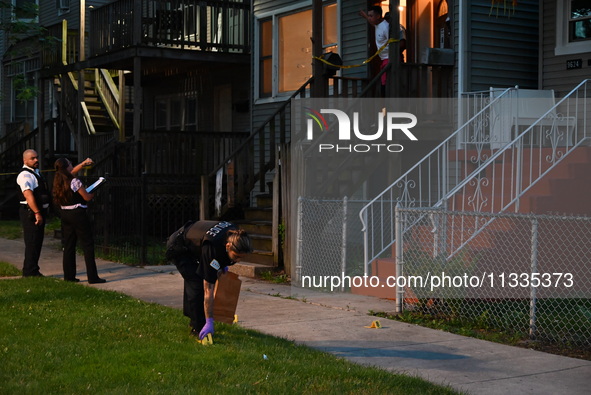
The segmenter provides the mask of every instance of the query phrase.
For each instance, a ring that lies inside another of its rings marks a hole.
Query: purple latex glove
[[[214,319],[212,318],[206,318],[206,323],[201,330],[199,334],[199,340],[202,340],[209,333],[213,335],[214,331]]]
[[[223,269],[223,273],[226,274],[229,270],[229,266],[225,266]]]

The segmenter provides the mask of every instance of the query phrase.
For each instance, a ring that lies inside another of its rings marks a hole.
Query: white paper
[[[100,177],[99,179],[88,187],[86,189],[87,192],[90,193],[96,188],[104,182],[107,180],[103,177]]]

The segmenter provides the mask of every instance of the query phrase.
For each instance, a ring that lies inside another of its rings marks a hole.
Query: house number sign
[[[580,69],[582,68],[582,59],[576,59],[572,60],[567,60],[566,63],[566,68],[567,70]]]

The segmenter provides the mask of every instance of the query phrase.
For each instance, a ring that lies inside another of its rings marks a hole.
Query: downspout
[[[462,95],[466,88],[466,62],[467,34],[467,2],[464,0],[458,0],[459,13],[458,40],[458,64],[457,68],[458,88],[457,96],[459,102],[457,118],[457,123],[458,127],[464,123],[463,107],[461,103]],[[464,141],[464,136],[460,134],[459,139],[460,143]]]
[[[544,32],[543,28],[544,24],[544,3],[542,0],[539,4],[538,17],[538,76],[538,89],[544,89],[543,84],[544,55],[543,54],[544,38],[543,34]]]
[[[458,32],[459,36],[458,61],[458,98],[461,98],[462,93],[464,93],[466,86],[466,60],[467,38],[467,9],[467,2],[464,0],[459,0],[459,27]]]

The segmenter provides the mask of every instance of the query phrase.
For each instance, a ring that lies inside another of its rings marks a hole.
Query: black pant
[[[203,279],[196,274],[198,263],[197,259],[190,255],[185,256],[177,259],[175,263],[184,280],[183,307],[183,311],[184,315],[190,318],[190,324],[195,330],[200,331],[206,322],[204,303],[204,286]]]
[[[79,239],[83,251],[86,267],[88,280],[93,281],[99,279],[95,259],[92,225],[85,209],[81,208],[77,208],[72,210],[61,210],[62,237],[64,245],[63,262],[64,280],[73,280],[76,275],[76,244]]]
[[[23,265],[23,276],[40,276],[39,260],[44,238],[44,232],[46,216],[43,209],[42,213],[44,220],[43,224],[39,225],[35,225],[35,217],[32,211],[26,205],[20,204],[19,215],[23,230],[25,246],[25,255]]]

